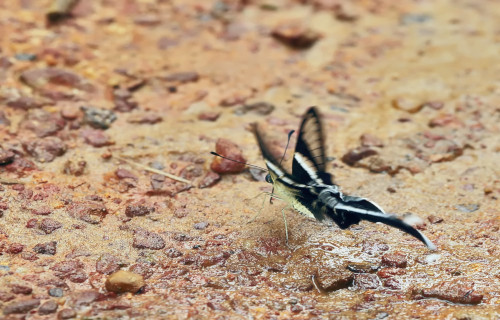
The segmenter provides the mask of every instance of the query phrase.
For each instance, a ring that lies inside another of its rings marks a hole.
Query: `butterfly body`
[[[322,130],[319,114],[315,108],[311,107],[305,114],[299,130],[295,152],[293,157],[292,174],[288,173],[272,156],[264,142],[256,126],[254,126],[254,132],[269,171],[269,178],[265,180],[273,184],[274,192],[302,215],[324,222],[337,224],[342,230],[363,220],[383,223],[397,228],[415,237],[424,243],[432,250],[436,248],[433,243],[417,230],[394,215],[385,213],[383,209],[373,202],[364,198],[346,195],[342,194],[338,186],[333,183],[331,176],[326,170],[326,160]]]

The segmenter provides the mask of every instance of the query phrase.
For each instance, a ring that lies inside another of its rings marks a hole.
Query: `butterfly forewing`
[[[302,183],[308,183],[312,181],[319,183],[325,183],[330,184],[331,180],[330,176],[326,171],[326,157],[324,145],[324,139],[321,121],[318,113],[314,107],[310,107],[306,113],[300,127],[292,165],[292,174],[295,179]]]

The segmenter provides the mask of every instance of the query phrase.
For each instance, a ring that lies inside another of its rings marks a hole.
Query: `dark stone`
[[[56,253],[57,247],[57,243],[56,241],[52,241],[50,242],[37,244],[33,249],[35,252],[40,254],[55,255]]]

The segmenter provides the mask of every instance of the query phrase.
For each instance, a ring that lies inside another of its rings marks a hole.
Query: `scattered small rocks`
[[[33,249],[34,252],[41,254],[51,255],[55,255],[56,254],[57,246],[57,242],[55,241],[49,241],[51,242],[37,244]]]
[[[377,274],[380,278],[384,279],[391,278],[395,276],[402,275],[406,274],[406,270],[401,268],[397,268],[393,267],[395,268],[384,268],[378,271]]]
[[[65,319],[71,319],[76,317],[76,311],[72,309],[67,308],[62,310],[58,313],[58,319],[64,320]]]
[[[12,151],[8,150],[3,150],[5,149],[0,148],[0,165],[8,164],[14,161],[15,155]]]
[[[37,137],[42,138],[54,135],[64,128],[66,121],[61,117],[59,113],[53,113],[46,111],[42,109],[35,109],[29,111],[26,115],[24,119],[21,124],[21,128],[29,130],[35,133]]]
[[[80,202],[75,202],[67,207],[67,211],[70,216],[92,224],[97,224],[101,222],[103,218],[107,215],[108,211],[104,204],[99,202],[91,201]]]
[[[221,177],[220,175],[214,172],[210,171],[202,178],[202,179],[198,186],[200,189],[204,188],[208,188],[214,186],[219,180],[220,182]]]
[[[125,210],[125,214],[127,217],[144,216],[149,214],[155,211],[155,207],[150,207],[143,205],[128,205]]]
[[[377,275],[376,274],[364,273],[360,273],[358,274],[354,274],[354,285],[357,289],[362,290],[371,289],[375,289],[379,287],[380,285],[380,281]]]
[[[113,91],[115,105],[114,110],[120,112],[129,112],[138,107],[138,103],[134,100],[132,94],[129,90],[120,88],[118,88]]]
[[[347,269],[355,273],[372,273],[377,271],[380,267],[380,266],[370,263],[366,262],[358,263],[351,262],[347,265]]]
[[[229,140],[224,138],[221,138],[217,140],[215,149],[217,153],[228,158],[238,161],[242,162],[246,162],[246,159],[243,157],[241,149],[234,143]],[[239,163],[218,157],[215,157],[211,164],[211,169],[217,173],[239,173],[245,169],[245,164]]]
[[[481,207],[479,206],[481,205],[472,203],[470,204],[459,204],[454,206],[456,210],[466,213],[471,213],[478,210]]]
[[[102,274],[110,274],[119,270],[122,265],[124,265],[124,263],[117,257],[111,254],[107,253],[105,253],[97,260],[96,265],[96,271]]]
[[[66,146],[62,140],[57,137],[45,137],[47,138],[38,139],[24,143],[24,147],[28,154],[34,157],[36,161],[41,162],[52,162],[55,158],[63,155],[66,151]]]
[[[75,283],[82,283],[86,281],[88,277],[84,270],[85,265],[78,260],[64,260],[57,263],[50,268],[51,270],[55,271],[56,276],[62,279],[67,279]]]
[[[117,293],[121,293],[128,292],[135,293],[141,289],[145,284],[143,277],[141,275],[128,271],[123,270],[119,270],[108,277],[105,283],[105,288],[109,291]]]
[[[146,112],[142,113],[138,113],[130,116],[127,120],[128,123],[141,124],[155,124],[160,122],[163,121],[163,117],[160,114],[152,112]]]
[[[463,124],[455,115],[451,114],[443,114],[433,119],[429,122],[429,126],[433,128],[434,127],[444,127],[459,128],[463,127]]]
[[[233,112],[237,115],[242,115],[252,112],[250,113],[255,113],[259,115],[268,115],[274,111],[275,107],[273,104],[266,102],[256,102],[258,103],[247,104],[240,107]]]
[[[365,253],[372,255],[379,254],[382,252],[389,250],[389,246],[387,244],[383,243],[368,241],[364,241],[362,244],[362,251]]]
[[[407,259],[405,254],[398,252],[394,252],[396,253],[387,253],[382,256],[382,260],[381,262],[383,266],[389,267],[406,268],[407,266]]]
[[[440,223],[444,221],[443,218],[433,215],[429,215],[428,218],[428,219],[431,224],[435,224]]]
[[[58,308],[58,304],[53,300],[48,300],[42,304],[38,310],[38,312],[40,315],[44,315],[51,314],[56,312]]]
[[[200,223],[195,223],[193,227],[198,230],[202,230],[206,229],[209,225],[209,223],[207,222],[198,222]]]
[[[98,291],[94,290],[84,290],[86,291],[74,292],[72,296],[72,299],[75,306],[86,306],[90,305],[94,301],[98,300],[101,295]]]
[[[33,69],[27,70],[21,73],[20,79],[27,85],[37,90],[41,91],[44,95],[59,99],[64,98],[68,98],[73,96],[72,90],[77,89],[88,92],[94,92],[94,87],[86,79],[71,71],[53,67],[46,67],[48,68]]]
[[[85,129],[81,131],[81,135],[86,143],[95,147],[102,147],[112,145],[115,143],[111,139],[107,134],[100,130],[90,129]]]
[[[365,133],[360,136],[360,142],[362,147],[383,147],[383,143],[382,140],[377,137],[373,135],[368,133]]]
[[[429,298],[435,298],[448,301],[453,303],[470,304],[479,304],[483,298],[483,294],[475,292],[473,282],[461,279],[459,280],[449,281],[445,281],[438,284],[428,289],[414,290],[413,295],[416,298],[422,297]]]
[[[76,163],[71,160],[67,160],[64,164],[62,172],[67,175],[80,176],[84,174],[87,163],[86,161],[82,160],[81,160],[77,162]]]
[[[42,220],[39,227],[39,228],[47,234],[49,234],[58,229],[62,227],[62,223],[50,218],[46,218]]]
[[[141,229],[137,229],[134,233],[133,247],[139,249],[144,249],[159,250],[165,248],[165,242],[159,234]]]
[[[116,114],[112,110],[104,109],[97,108],[89,106],[84,106],[80,108],[84,113],[84,119],[83,117],[84,122],[88,124],[92,127],[98,129],[108,129],[111,125],[117,118]]]
[[[64,119],[69,120],[76,120],[80,115],[80,110],[77,106],[73,105],[65,105],[61,110],[61,115]]]
[[[358,147],[354,149],[349,150],[347,153],[342,156],[341,160],[345,163],[351,166],[353,166],[359,161],[365,158],[378,154],[377,150],[371,149],[372,148],[361,146],[363,147]]]
[[[20,294],[27,295],[32,293],[33,289],[29,286],[18,284],[13,284],[9,287],[11,287],[11,292],[15,294]]]
[[[305,27],[302,23],[296,22],[291,22],[287,23],[284,23],[276,27],[272,30],[271,35],[276,39],[282,43],[292,48],[297,49],[306,49],[311,47],[322,37],[319,33]]]
[[[48,290],[48,294],[53,297],[60,297],[64,296],[64,292],[63,289],[59,288],[51,288]]]
[[[324,291],[329,292],[347,288],[351,286],[354,278],[353,273],[345,269],[339,268],[334,268],[320,267],[317,271],[315,276],[313,280],[320,289]]]
[[[45,98],[25,96],[16,96],[8,99],[6,105],[14,109],[19,109],[23,110],[36,109],[40,108],[46,105],[49,105],[53,103],[53,101]]]
[[[34,309],[40,305],[40,299],[25,299],[27,300],[22,300],[13,302],[7,305],[3,308],[3,312],[5,315],[14,314],[21,314],[26,313]]]
[[[7,247],[6,252],[12,254],[16,254],[20,253],[24,250],[25,246],[22,244],[18,243],[12,243]]]
[[[203,112],[198,115],[198,119],[204,121],[209,121],[213,122],[217,120],[219,118],[220,114],[220,112],[214,112],[206,111],[208,112]]]
[[[177,73],[173,73],[163,77],[164,80],[172,82],[185,83],[198,81],[200,75],[196,72],[179,72]]]

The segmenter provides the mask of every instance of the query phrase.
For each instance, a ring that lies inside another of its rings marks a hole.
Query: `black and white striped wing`
[[[312,107],[305,113],[300,127],[292,165],[292,175],[297,182],[306,184],[311,182],[315,182],[319,184],[332,184],[331,178],[330,174],[326,172],[326,157],[324,145],[324,139],[320,117],[316,107]]]

